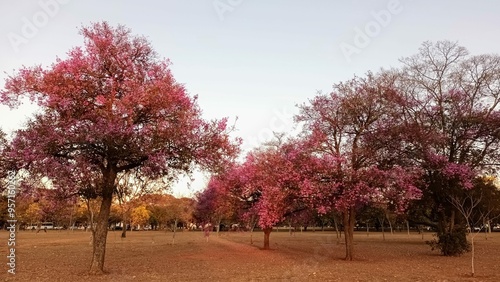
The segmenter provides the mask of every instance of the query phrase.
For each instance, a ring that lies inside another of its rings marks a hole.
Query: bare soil
[[[121,239],[119,231],[109,231],[106,258],[106,275],[90,276],[86,273],[89,268],[92,249],[89,232],[79,231],[53,231],[43,232],[19,231],[16,236],[16,275],[7,273],[8,232],[0,230],[0,241],[6,246],[0,249],[0,281],[233,281],[267,281],[271,280],[288,281],[500,281],[500,233],[493,233],[486,239],[484,234],[478,234],[475,238],[475,254],[476,276],[471,278],[471,253],[458,257],[444,257],[424,243],[433,238],[431,233],[419,234],[413,233],[409,236],[405,233],[385,234],[385,241],[380,233],[370,233],[356,232],[355,237],[355,261],[343,261],[344,249],[343,238],[338,241],[335,234],[331,232],[311,231],[290,235],[287,231],[271,232],[271,250],[262,250],[263,232],[222,232],[219,237],[213,232],[207,242],[201,231],[177,232],[175,244],[172,243],[172,233],[161,231],[144,231],[128,232],[127,238]],[[249,243],[252,234],[253,244]]]

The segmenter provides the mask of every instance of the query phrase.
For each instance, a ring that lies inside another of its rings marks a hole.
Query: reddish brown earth
[[[271,280],[290,281],[500,281],[500,233],[492,233],[486,241],[485,234],[476,235],[476,277],[470,277],[470,253],[460,257],[442,257],[423,242],[432,239],[431,233],[426,233],[422,241],[422,235],[401,233],[387,234],[384,242],[381,233],[356,233],[355,238],[356,261],[348,262],[343,260],[344,246],[342,242],[338,243],[335,234],[330,232],[311,232],[297,233],[292,237],[285,231],[271,233],[271,251],[261,250],[263,233],[253,232],[254,245],[250,245],[250,233],[222,233],[219,238],[213,233],[207,243],[201,232],[177,232],[176,243],[172,245],[172,234],[158,231],[129,232],[127,238],[121,240],[119,231],[109,233],[106,257],[106,276],[88,276],[87,271],[90,265],[91,251],[89,232],[77,231],[52,231],[37,234],[30,231],[20,231],[16,237],[16,275],[7,273],[7,231],[0,231],[0,241],[5,247],[1,248],[0,281],[7,281],[267,281]]]

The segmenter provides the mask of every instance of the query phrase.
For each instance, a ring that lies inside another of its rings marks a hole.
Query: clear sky
[[[49,66],[58,57],[64,58],[69,48],[82,45],[83,40],[78,31],[81,26],[104,20],[114,25],[123,23],[135,34],[146,36],[160,56],[171,60],[173,73],[177,80],[185,85],[190,94],[199,96],[199,103],[207,119],[229,117],[233,123],[237,117],[235,134],[243,138],[243,149],[247,150],[269,139],[271,131],[291,131],[293,127],[292,117],[297,111],[296,104],[304,103],[319,91],[330,92],[332,84],[370,71],[399,66],[399,58],[415,54],[423,41],[456,40],[473,54],[500,53],[500,1],[494,0],[467,1],[463,0],[420,1],[414,0],[326,0],[307,1],[289,0],[182,0],[152,1],[42,0],[24,1],[6,0],[0,2],[0,79],[2,87],[6,77],[19,67],[36,65]],[[0,127],[9,132],[21,126],[34,110],[32,106],[26,105],[14,111],[0,105]],[[205,179],[198,174],[190,190],[186,190],[186,182],[182,181],[174,187],[174,195],[188,195],[203,188]]]

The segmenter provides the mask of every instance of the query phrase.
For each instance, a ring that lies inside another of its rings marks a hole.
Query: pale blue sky
[[[171,59],[173,73],[177,80],[185,85],[191,94],[197,94],[206,118],[238,117],[236,134],[244,139],[243,147],[247,149],[267,139],[271,130],[280,131],[292,129],[292,116],[296,111],[296,104],[305,102],[319,91],[330,92],[332,84],[372,70],[399,66],[398,58],[415,54],[423,41],[453,40],[468,48],[472,54],[499,53],[500,2],[495,0],[466,1],[368,0],[317,1],[279,0],[274,1],[254,0],[102,1],[54,0],[25,1],[8,0],[0,2],[0,79],[2,86],[6,75],[23,65],[41,64],[46,66],[54,62],[56,56],[63,57],[70,48],[82,44],[82,38],[78,33],[79,27],[93,22],[105,20],[113,24],[122,24],[132,29],[132,33],[147,36],[160,56]],[[30,113],[30,107],[26,106],[14,112],[0,105],[0,127],[7,131],[18,128]],[[346,57],[340,46],[350,46],[358,52]],[[198,177],[192,188],[197,191],[203,187],[203,177]],[[173,193],[180,194],[192,192],[184,189],[183,183],[176,186]],[[42,3],[51,3],[46,9]]]

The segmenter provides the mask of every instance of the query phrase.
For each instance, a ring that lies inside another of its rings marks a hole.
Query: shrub
[[[459,256],[466,252],[470,251],[470,243],[467,241],[465,229],[459,229],[449,232],[437,234],[437,239],[430,241],[425,242],[430,245],[433,250],[439,250],[445,256]]]

